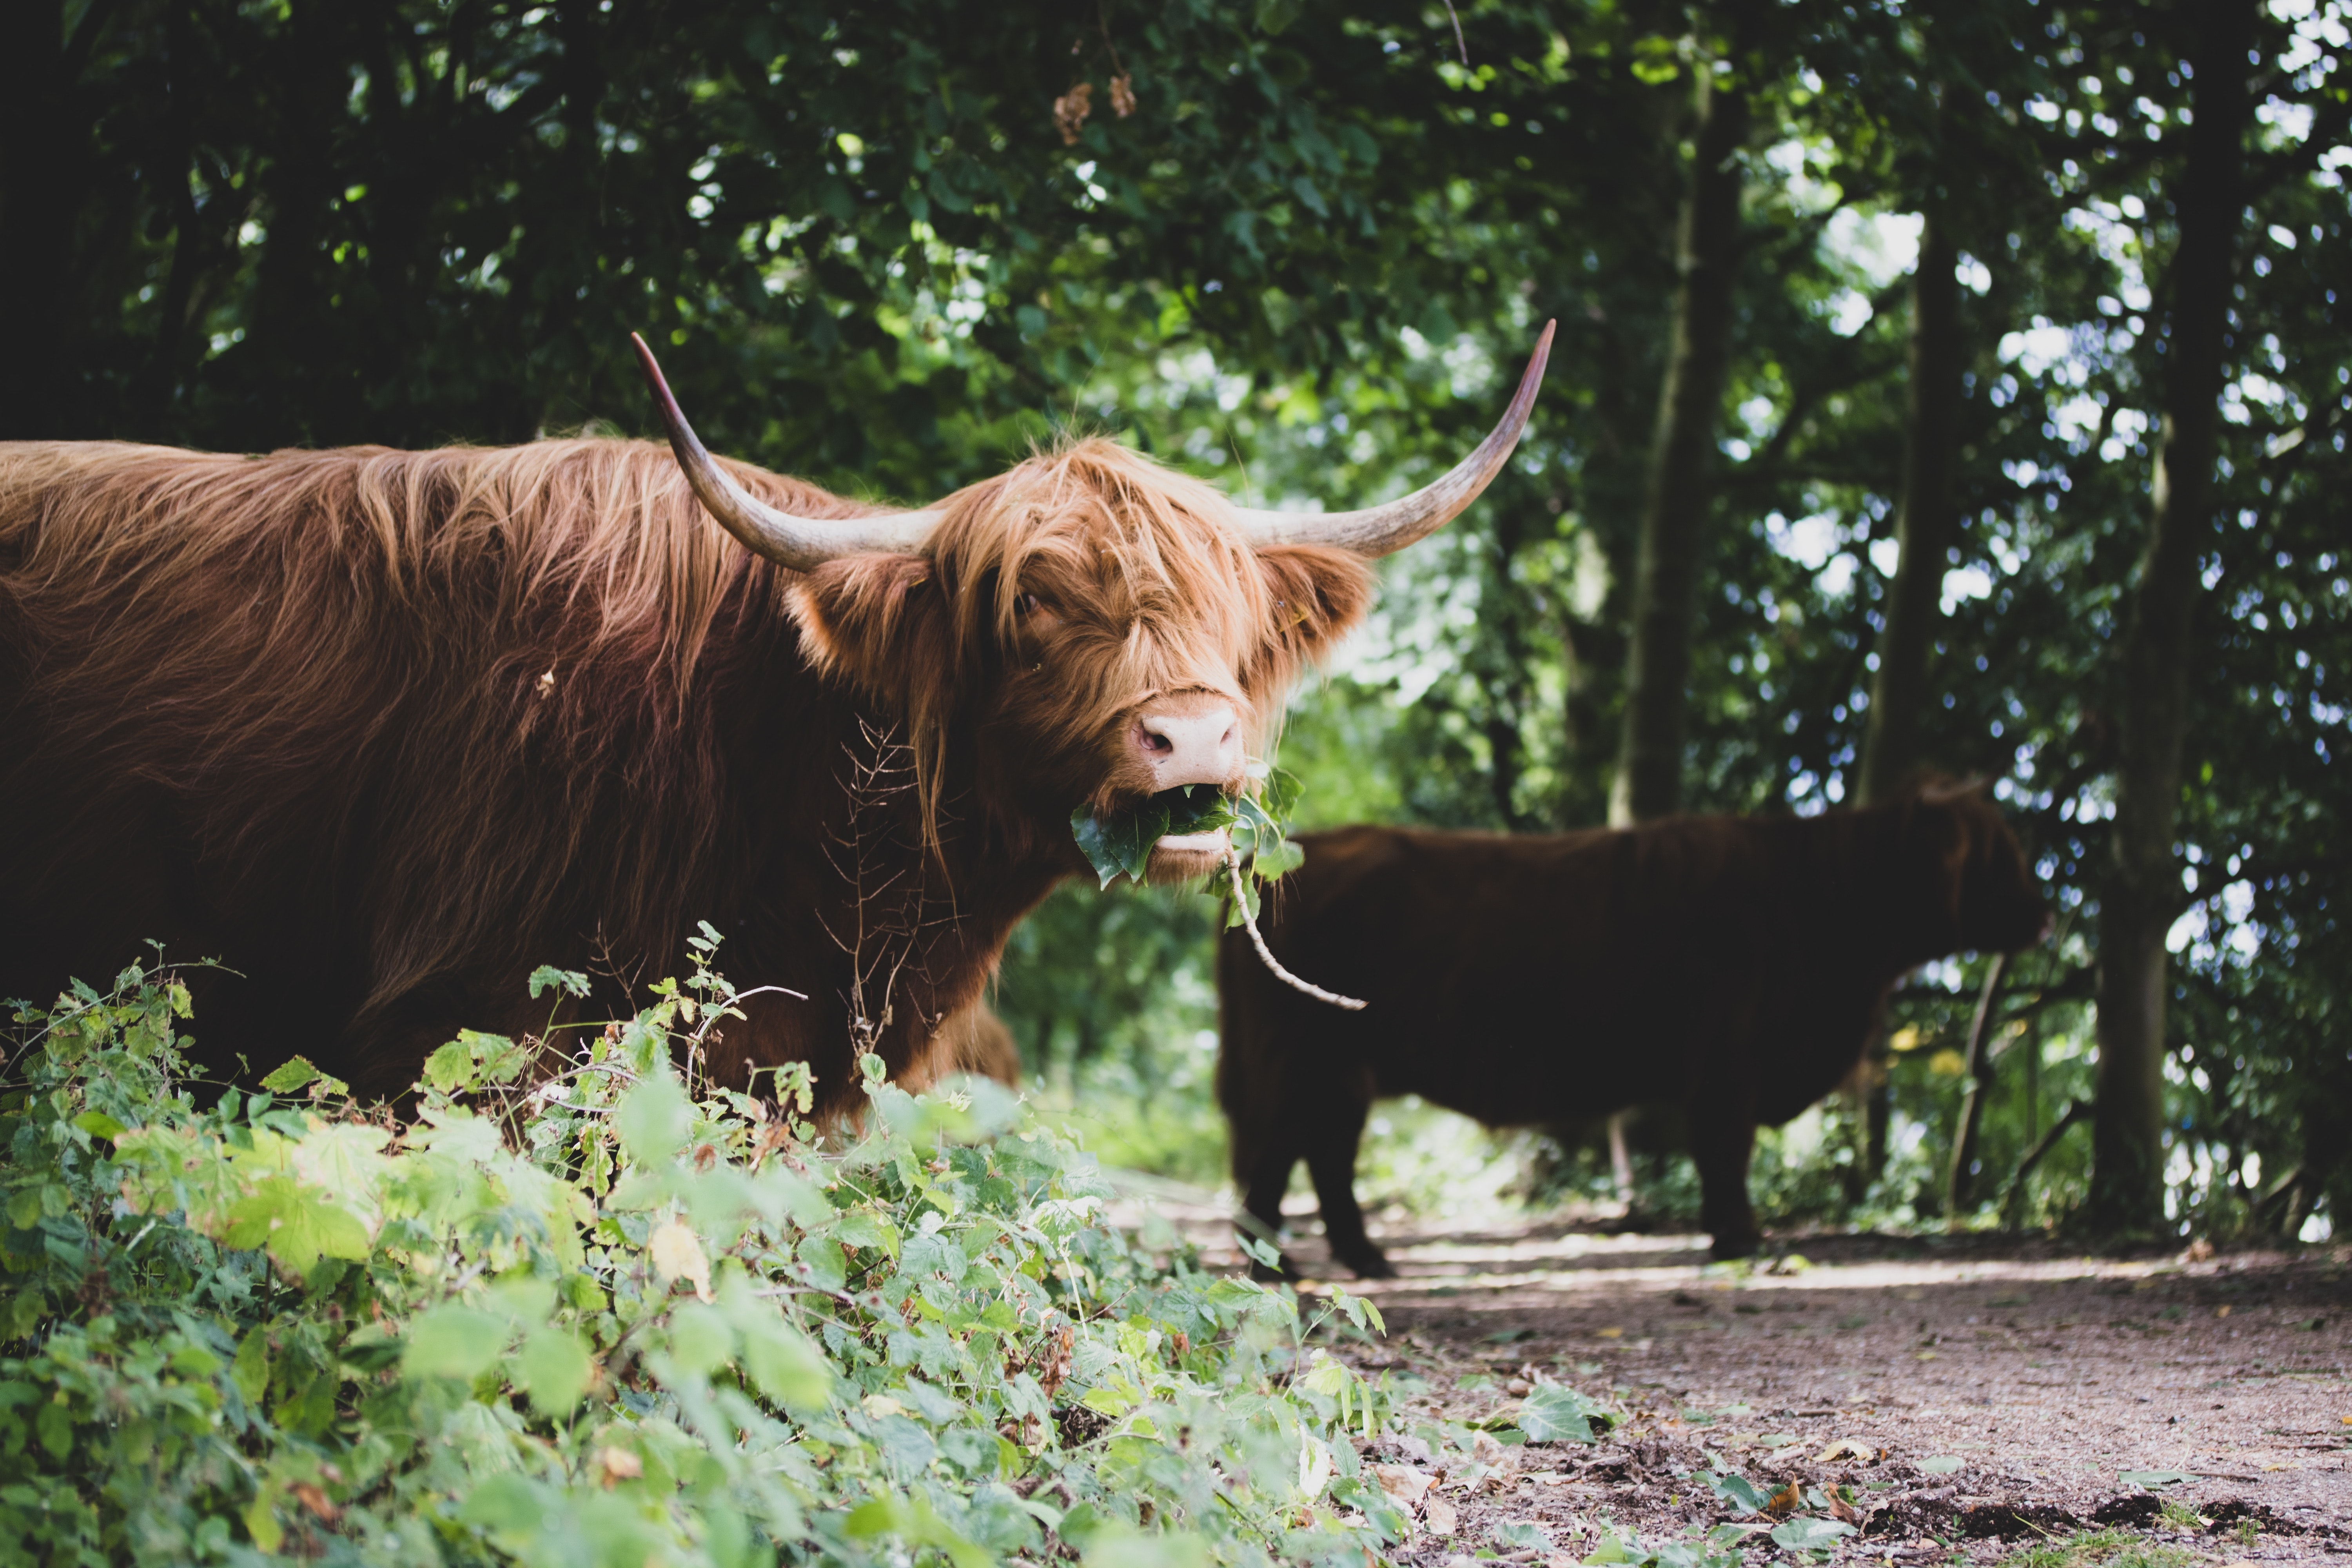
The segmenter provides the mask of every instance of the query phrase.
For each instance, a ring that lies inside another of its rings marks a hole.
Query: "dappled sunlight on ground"
[[[1695,1474],[1742,1472],[1765,1487],[1849,1488],[1863,1522],[1841,1557],[1945,1556],[1940,1542],[1995,1559],[2040,1536],[2108,1524],[2170,1536],[2195,1561],[2352,1559],[2352,1248],[2095,1258],[2040,1237],[1814,1235],[1778,1239],[1755,1265],[1711,1265],[1703,1236],[1612,1233],[1592,1215],[1517,1222],[1492,1209],[1483,1224],[1396,1221],[1373,1226],[1401,1277],[1339,1285],[1378,1302],[1391,1331],[1384,1342],[1345,1353],[1409,1388],[1416,1437],[1387,1457],[1440,1479],[1430,1495],[1451,1500],[1455,1532],[1415,1542],[1411,1560],[1428,1563],[1522,1539],[1494,1533],[1515,1521],[1537,1523],[1565,1552],[1591,1548],[1602,1520],[1667,1536],[1738,1519]],[[1476,1429],[1506,1426],[1526,1394],[1554,1383],[1605,1403],[1623,1420],[1600,1445],[1557,1444],[1475,1458]],[[1211,1267],[1239,1267],[1223,1202],[1208,1193],[1124,1178],[1118,1216],[1162,1244],[1185,1235]],[[1330,1267],[1307,1202],[1294,1201],[1287,1252],[1313,1291]]]

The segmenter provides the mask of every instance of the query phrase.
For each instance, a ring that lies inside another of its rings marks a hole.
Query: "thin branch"
[[[1455,34],[1461,62],[1465,68],[1469,66],[1469,59],[1459,18],[1452,0],[1444,0]]]
[[[1249,908],[1237,852],[1228,843],[1225,864],[1241,919],[1262,962],[1276,977],[1301,993],[1346,1010],[1362,1010],[1368,1004],[1363,1000],[1345,996],[1307,983],[1285,968],[1272,954]]]

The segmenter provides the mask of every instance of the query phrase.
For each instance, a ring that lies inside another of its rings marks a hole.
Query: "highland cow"
[[[982,987],[1016,920],[1085,860],[1072,840],[1073,810],[1114,813],[1184,785],[1246,789],[1246,756],[1296,672],[1359,621],[1371,593],[1370,560],[1418,540],[1465,508],[1509,455],[1531,407],[1551,335],[1549,327],[1502,422],[1465,461],[1423,489],[1367,510],[1321,515],[1251,511],[1106,439],[1068,441],[920,511],[886,512],[704,452],[645,354],[671,445],[582,438],[495,449],[285,451],[253,458],[116,444],[0,443],[0,995],[49,995],[70,975],[101,978],[157,938],[173,957],[217,956],[233,972],[201,975],[200,1046],[216,1067],[239,1055],[257,1071],[299,1050],[371,1096],[402,1093],[426,1053],[460,1026],[537,1033],[551,1020],[525,981],[542,963],[593,973],[614,1007],[633,984],[684,970],[700,921],[726,938],[718,966],[752,994],[709,1058],[717,1081],[740,1085],[761,1066],[808,1059],[829,1110],[850,1103],[862,1049],[906,1073]],[[1223,863],[1220,834],[1161,838],[1148,865],[1154,879],[1200,878]]]
[[[2047,918],[2023,853],[1999,813],[1977,790],[1931,787],[1895,805],[1801,817],[1684,816],[1631,829],[1521,837],[1360,826],[1301,837],[1307,858],[1270,896],[1264,933],[1282,963],[1369,1005],[1350,1013],[1306,998],[1269,976],[1239,931],[1227,932],[1219,958],[1223,1035],[1216,1089],[1230,1124],[1232,1171],[1249,1214],[1272,1235],[1294,1163],[1307,1160],[1334,1258],[1361,1276],[1393,1273],[1367,1232],[1352,1185],[1359,1141],[1372,1100],[1410,1092],[1499,1128],[1595,1117],[1645,1101],[1683,1105],[1717,1257],[1746,1257],[1759,1240],[1745,1183],[1756,1126],[1785,1123],[1830,1090],[1853,1068],[1891,984],[1914,965],[1958,950],[2011,951],[2039,940]]]

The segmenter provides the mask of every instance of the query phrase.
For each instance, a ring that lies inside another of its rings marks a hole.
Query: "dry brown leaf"
[[[673,1217],[655,1228],[648,1241],[648,1247],[653,1267],[666,1288],[681,1279],[692,1283],[698,1299],[707,1303],[713,1300],[710,1285],[709,1263],[692,1230]]]
[[[1771,1495],[1766,1505],[1766,1511],[1776,1518],[1786,1518],[1802,1505],[1798,1486],[1791,1480]]]
[[[1422,1498],[1434,1483],[1436,1478],[1431,1474],[1405,1465],[1379,1464],[1371,1467],[1383,1492],[1410,1503]]]
[[[1132,114],[1137,106],[1132,88],[1130,74],[1123,72],[1113,77],[1109,84],[1109,95],[1112,107],[1117,117],[1123,119]]]
[[[1452,1503],[1438,1496],[1431,1495],[1423,1500],[1421,1509],[1422,1521],[1431,1533],[1438,1535],[1453,1535],[1458,1528],[1458,1511]]]
[[[1835,1441],[1815,1457],[1816,1462],[1833,1462],[1843,1458],[1850,1458],[1866,1463],[1874,1457],[1874,1449],[1869,1445],[1854,1438],[1842,1438]]]
[[[291,1489],[293,1494],[301,1504],[323,1521],[331,1524],[340,1520],[342,1510],[316,1486],[308,1482],[298,1482]]]
[[[1864,1520],[1864,1514],[1833,1492],[1829,1493],[1830,1512],[1832,1519],[1843,1522],[1859,1526]]]
[[[1091,111],[1092,85],[1088,82],[1079,82],[1066,94],[1054,100],[1053,111],[1055,124],[1066,145],[1075,144]]]
[[[603,1484],[609,1489],[616,1480],[638,1479],[643,1473],[643,1465],[638,1456],[630,1450],[607,1445],[597,1452],[596,1461],[603,1473]]]

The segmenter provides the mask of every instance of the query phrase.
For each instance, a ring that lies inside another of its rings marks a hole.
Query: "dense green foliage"
[[[2193,0],[1749,5],[1487,0],[1421,11],[1268,0],[1159,0],[1033,16],[954,5],[281,3],[76,3],[13,58],[0,184],[0,274],[24,308],[0,381],[0,435],[122,436],[244,449],[292,441],[509,440],[585,422],[644,428],[625,332],[646,330],[713,445],[846,488],[929,499],[1068,424],[1108,426],[1264,504],[1357,503],[1430,475],[1481,427],[1542,320],[1562,324],[1550,380],[1522,455],[1469,516],[1391,563],[1376,621],[1326,686],[1301,694],[1285,750],[1315,823],[1376,818],[1534,829],[1599,820],[1616,734],[1642,468],[1657,399],[1695,72],[1737,77],[1749,93],[1741,269],[1694,672],[1686,797],[1697,809],[1821,810],[1850,795],[1893,558],[1913,236],[1932,203],[1958,237],[1969,361],[1957,480],[1962,539],[1946,578],[1925,744],[1940,768],[1993,777],[2065,917],[2058,945],[2015,965],[1995,1000],[1976,1215],[2091,1077],[2089,1000],[2110,851],[2120,623],[2146,527],[2189,82],[2180,64]],[[2347,488],[2347,16],[2340,0],[2276,0],[2259,14],[2216,527],[2196,611],[2168,1060],[2170,1191],[2181,1225],[2291,1232],[2352,1202],[2352,1035],[2347,1035],[2346,789],[2326,784],[2345,746],[2352,595],[2336,497]],[[1063,893],[1015,940],[1002,1000],[1036,1068],[1077,1073],[1084,1113],[1167,1169],[1213,1173],[1202,1052],[1212,913],[1179,898]],[[1875,1190],[1856,1177],[1857,1113],[1837,1103],[1782,1141],[1784,1213],[1937,1211],[1982,961],[1935,967],[1898,997],[1889,1164]],[[2055,1219],[2084,1192],[2088,1139],[2073,1132],[2038,1167],[2020,1211]]]
[[[1385,1429],[1393,1398],[1307,1342],[1293,1297],[1143,1256],[1100,1217],[1105,1188],[1092,1157],[1038,1128],[992,1083],[916,1100],[868,1073],[866,1131],[824,1138],[805,1123],[806,1073],[781,1075],[774,1108],[673,1071],[730,1012],[727,984],[706,971],[633,1019],[585,1034],[561,1073],[535,1088],[530,1047],[467,1035],[432,1058],[411,1121],[362,1111],[300,1059],[205,1107],[182,1074],[186,993],[171,973],[131,970],[104,996],[84,986],[51,1012],[24,1011],[0,1099],[0,1563],[251,1562],[261,1552],[365,1563],[684,1563],[946,1562],[962,1568],[1065,1543],[1105,1563],[1360,1562],[1407,1526],[1360,1470],[1355,1442]],[[1318,1320],[1378,1325],[1365,1305],[1340,1297]]]

